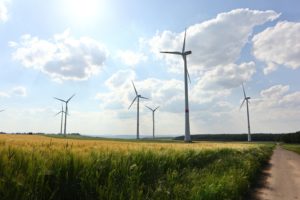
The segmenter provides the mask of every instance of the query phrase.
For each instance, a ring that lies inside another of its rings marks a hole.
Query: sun
[[[100,0],[65,0],[66,2],[66,10],[68,10],[68,13],[72,19],[78,22],[82,22],[89,21],[101,14],[102,8],[103,7],[102,2],[104,1]]]

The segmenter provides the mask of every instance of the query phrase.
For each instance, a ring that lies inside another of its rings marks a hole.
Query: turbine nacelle
[[[154,109],[148,106],[144,106],[146,107],[153,112],[154,112],[161,106],[159,106],[155,108]]]
[[[129,107],[128,109],[130,109],[133,104],[136,100],[141,98],[144,99],[150,99],[146,97],[141,96],[143,95],[138,94],[138,91],[137,91],[133,81],[132,80],[132,84],[136,95]]]
[[[187,51],[182,54],[184,55],[188,55],[192,54],[192,51]]]

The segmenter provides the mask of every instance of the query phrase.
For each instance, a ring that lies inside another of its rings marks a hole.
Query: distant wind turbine
[[[240,107],[240,110],[245,102],[246,102],[247,114],[248,130],[248,142],[251,142],[251,136],[250,125],[249,110],[249,105],[248,107],[250,97],[247,97],[246,94],[244,87],[243,83],[242,85],[244,97],[243,101]]]
[[[132,83],[136,96],[133,100],[128,109],[130,109],[134,102],[137,100],[137,139],[139,139],[139,102],[140,98],[145,99],[149,99],[145,97],[144,97],[139,94],[138,93],[132,80]]]
[[[66,128],[67,120],[68,108],[68,104],[71,99],[76,95],[74,94],[67,100],[63,100],[59,98],[54,97],[55,99],[60,101],[64,103],[65,103],[65,113],[64,111],[65,116],[64,131],[64,137],[66,137]]]
[[[63,104],[62,106],[62,110],[55,115],[56,116],[60,114],[61,112],[61,121],[60,134],[62,134],[63,124],[63,116],[65,112],[63,108]]]
[[[185,142],[191,142],[190,130],[189,113],[189,109],[188,90],[188,78],[191,83],[187,67],[187,55],[193,54],[192,53],[192,51],[186,51],[185,49],[186,35],[186,31],[185,29],[182,52],[161,51],[160,53],[173,54],[177,55],[181,55],[183,59],[184,63],[184,78],[185,96],[185,138]]]
[[[155,112],[159,107],[159,106],[154,109],[150,108],[151,107],[146,106],[148,109],[152,111],[152,115],[153,127],[153,139],[155,139]]]

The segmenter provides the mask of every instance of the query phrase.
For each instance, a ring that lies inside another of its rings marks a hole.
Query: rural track
[[[300,200],[300,155],[290,151],[284,149],[278,145],[275,149],[268,166],[263,172],[263,177],[257,189],[256,188],[251,199],[256,200]]]

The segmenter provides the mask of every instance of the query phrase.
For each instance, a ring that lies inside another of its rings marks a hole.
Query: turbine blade
[[[138,98],[147,99],[148,101],[149,98],[141,96]]]
[[[54,99],[61,101],[65,103],[66,103],[66,101],[58,98],[54,97]]]
[[[242,84],[243,91],[244,97],[245,99],[246,97],[246,95],[243,83]]]
[[[57,116],[59,114],[63,112],[61,111],[57,113],[53,116]]]
[[[66,102],[68,103],[75,95],[74,93]]]
[[[153,109],[145,105],[145,107],[146,107],[152,111],[153,111]]]
[[[184,39],[183,44],[182,53],[186,52],[185,51],[185,47],[186,39],[186,30],[185,28]]]
[[[132,80],[132,84],[134,88],[136,95],[138,95],[138,93],[135,86],[133,81]]]
[[[175,52],[165,51],[161,51],[160,53],[173,54],[179,55],[183,55],[183,53],[181,52]]]
[[[155,111],[161,106],[159,106],[155,108],[154,111]]]
[[[240,110],[242,108],[243,104],[244,104],[246,99],[245,98],[240,106]]]
[[[133,100],[128,109],[130,109],[133,104],[137,98],[137,95]]]

